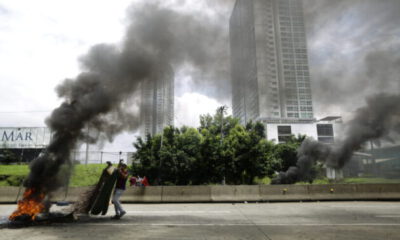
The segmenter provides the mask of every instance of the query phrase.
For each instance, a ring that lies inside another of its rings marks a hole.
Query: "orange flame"
[[[9,220],[15,220],[15,218],[22,215],[26,215],[31,216],[31,220],[35,220],[37,214],[41,213],[44,209],[45,207],[43,203],[43,200],[45,196],[43,193],[39,193],[35,191],[37,190],[33,189],[26,189],[23,195],[23,199],[18,202],[18,207],[16,211],[14,211],[14,213],[9,216]]]

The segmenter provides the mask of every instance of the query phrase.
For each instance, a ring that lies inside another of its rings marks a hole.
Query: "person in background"
[[[117,168],[120,168],[123,163],[124,165],[124,160],[122,159],[120,159],[118,164]]]
[[[138,174],[137,178],[137,182],[136,185],[138,186],[142,186],[142,180],[143,180]]]
[[[114,193],[112,201],[114,205],[116,215],[112,218],[115,219],[119,219],[126,214],[126,212],[122,207],[121,203],[120,202],[120,198],[124,192],[126,188],[126,183],[128,176],[128,174],[127,165],[121,162],[120,162],[118,170],[118,176]]]
[[[144,187],[149,186],[150,186],[150,185],[146,176],[144,176],[141,182],[142,182],[142,186],[146,186]]]
[[[137,181],[136,177],[132,176],[129,181],[130,181],[130,186],[134,186],[135,187],[137,183]]]

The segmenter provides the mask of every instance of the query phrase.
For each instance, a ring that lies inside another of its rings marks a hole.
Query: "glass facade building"
[[[251,120],[263,120],[267,122],[282,121],[282,119],[289,121],[299,120],[303,122],[314,120],[306,39],[302,1],[298,0],[237,0],[234,7],[230,20],[231,73],[232,82],[233,108],[233,115],[245,123]]]
[[[174,73],[171,67],[161,68],[154,72],[152,79],[146,80],[141,83],[141,119],[140,117],[141,125],[141,130],[140,134],[144,137],[148,134],[153,135],[161,133],[165,126],[173,125],[174,121]]]

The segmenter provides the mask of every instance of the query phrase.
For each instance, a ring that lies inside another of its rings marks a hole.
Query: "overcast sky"
[[[54,90],[65,78],[74,78],[80,71],[79,58],[87,53],[91,46],[101,43],[119,44],[123,39],[127,23],[127,9],[137,7],[151,0],[104,0],[100,1],[90,0],[81,1],[75,0],[64,1],[44,0],[0,0],[0,127],[27,126],[44,126],[44,120],[61,102]],[[317,118],[329,115],[347,115],[363,104],[364,98],[374,92],[400,92],[400,0],[304,0],[309,56],[314,99],[315,114]],[[183,13],[208,19],[207,26],[220,32],[210,47],[210,65],[199,71],[189,66],[176,69],[175,92],[175,125],[197,126],[199,114],[213,113],[217,107],[224,104],[231,107],[229,68],[228,20],[233,6],[234,0],[211,0],[195,1],[176,0],[174,1],[162,1],[163,7],[170,8]],[[133,134],[125,134],[106,146],[107,150],[132,150]]]

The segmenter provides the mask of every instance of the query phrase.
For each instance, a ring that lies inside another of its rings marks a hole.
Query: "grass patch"
[[[361,178],[346,178],[340,181],[339,183],[356,184],[361,184],[366,183],[364,184],[371,183],[376,183],[378,184],[383,183],[381,184],[388,183],[400,183],[400,179],[395,179],[377,178],[365,178],[359,177]]]
[[[8,182],[6,181],[0,181],[0,187],[5,186],[10,186]]]
[[[254,183],[262,185],[269,185],[271,183],[271,179],[268,177],[261,178],[255,177],[254,179]]]
[[[90,164],[86,165],[82,164],[77,164],[79,165],[75,165],[73,173],[70,182],[70,187],[90,186],[96,184],[100,176],[102,171],[105,167],[105,164]],[[7,179],[0,179],[0,186],[19,186],[18,179],[29,174],[29,169],[28,165],[0,165],[0,176],[7,176]],[[371,178],[363,177],[356,178],[346,178],[342,180],[335,182],[330,181],[326,178],[314,180],[312,184],[330,184],[334,183],[343,184],[357,184],[400,183],[400,179]],[[254,182],[257,184],[268,185],[271,183],[271,179],[269,177],[259,178],[255,177]],[[305,182],[298,182],[297,185],[308,185],[311,183]]]
[[[87,165],[79,164],[74,166],[73,174],[70,180],[70,187],[90,186],[96,184],[100,177],[102,171],[105,167],[105,164],[89,164]],[[29,169],[28,165],[0,165],[0,176],[4,175],[9,176],[8,180],[12,180],[13,181],[1,180],[0,182],[0,186],[19,186],[15,180],[14,182],[14,178],[19,178],[23,176],[27,176],[29,173]]]
[[[306,182],[297,182],[296,185],[314,185],[329,184],[333,182],[331,182],[326,178],[322,178],[324,179],[315,179],[312,183]]]
[[[93,185],[97,183],[99,179],[103,169],[105,168],[105,164],[87,164],[89,165],[77,164],[79,165],[75,165],[72,177],[70,181],[70,186],[73,187],[85,186],[89,186]]]
[[[0,175],[9,175],[20,176],[24,176],[28,175],[29,171],[29,169],[28,165],[0,165]]]
[[[314,185],[321,184],[376,184],[395,183],[400,183],[400,179],[389,179],[383,178],[358,177],[354,178],[345,178],[341,180],[337,181],[328,180],[327,178],[314,180],[312,184]],[[308,185],[311,183],[305,182],[299,182],[295,184],[298,185]]]

